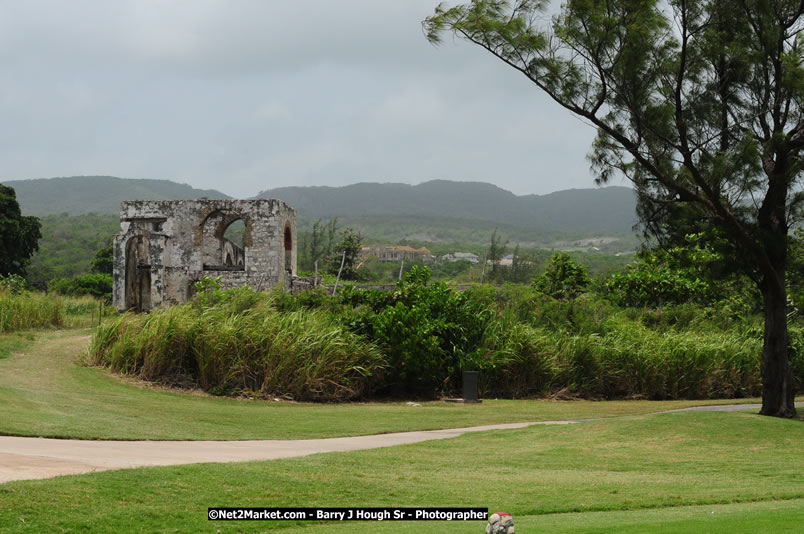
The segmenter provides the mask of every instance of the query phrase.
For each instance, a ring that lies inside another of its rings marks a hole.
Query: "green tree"
[[[307,232],[302,235],[302,246],[301,244],[302,255],[300,262],[302,270],[311,271],[315,268],[315,263],[327,258],[331,256],[337,234],[338,218],[336,217],[323,224],[320,218],[314,223],[311,232]]]
[[[804,70],[800,34],[803,24],[804,3],[799,0],[667,0],[567,0],[549,28],[543,22],[548,0],[476,0],[451,8],[441,5],[423,24],[429,40],[436,43],[446,30],[477,44],[524,75],[547,96],[598,130],[590,158],[602,184],[618,173],[633,181],[643,207],[684,205],[732,240],[745,272],[754,280],[763,296],[765,326],[762,359],[763,395],[761,414],[788,417],[796,415],[787,323],[786,273],[788,260],[788,231],[800,216],[804,194],[797,185],[802,175],[802,152],[804,148]],[[642,209],[639,214],[645,217],[653,210]]]
[[[507,241],[503,243],[502,238],[496,227],[492,234],[487,254],[487,260],[491,263],[492,269],[490,279],[499,281],[502,277],[500,267],[500,262],[504,256],[507,249]]]
[[[357,271],[363,236],[356,232],[351,228],[346,228],[341,234],[341,241],[334,249],[329,261],[329,273],[337,275],[341,270],[341,279],[346,280],[359,280],[359,274]]]
[[[557,252],[549,259],[544,272],[538,277],[533,280],[533,287],[542,292],[557,299],[568,300],[576,298],[588,287],[590,280],[586,267],[573,261],[567,253]]]
[[[532,279],[538,266],[539,262],[536,256],[533,252],[522,252],[518,243],[514,249],[512,257],[512,263],[507,278],[509,281],[517,283],[527,283]]]
[[[41,237],[39,218],[31,216],[23,216],[16,198],[15,190],[10,187],[0,184],[0,275],[16,274],[24,275],[26,266],[32,256],[38,249],[38,242]]]
[[[98,250],[91,262],[91,272],[94,273],[113,275],[113,248],[112,244],[110,244]]]

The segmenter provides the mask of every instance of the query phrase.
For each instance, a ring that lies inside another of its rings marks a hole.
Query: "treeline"
[[[326,221],[318,220],[307,230],[300,231],[298,235],[298,270],[303,275],[311,275],[317,270],[320,276],[335,275],[342,270],[341,278],[345,280],[373,283],[389,284],[398,281],[402,273],[408,272],[416,266],[430,268],[432,279],[455,281],[459,283],[485,282],[499,284],[506,282],[526,283],[543,271],[549,257],[555,252],[551,250],[526,248],[510,244],[496,228],[492,231],[485,244],[460,242],[443,243],[403,240],[398,243],[416,248],[428,248],[435,257],[430,260],[382,261],[378,258],[362,257],[359,252],[365,243],[376,243],[376,239],[367,237],[351,227],[341,227],[338,217]],[[632,254],[613,255],[598,252],[572,251],[570,254],[574,261],[584,265],[593,275],[600,275],[622,270],[633,258]],[[448,261],[439,258],[453,252],[471,252],[479,257],[478,263],[473,264],[466,260]],[[502,260],[508,256],[512,257],[509,263]],[[345,265],[340,267],[341,260]]]

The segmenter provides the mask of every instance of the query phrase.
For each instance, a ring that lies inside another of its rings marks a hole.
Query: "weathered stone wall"
[[[221,277],[225,288],[250,285],[261,290],[281,284],[288,286],[296,271],[296,215],[293,209],[282,201],[271,199],[245,200],[128,201],[121,204],[120,233],[114,238],[114,303],[121,310],[132,308],[145,311],[157,306],[185,302],[194,292],[193,283],[204,276]],[[236,220],[243,220],[245,227],[245,248],[235,247],[223,237],[228,226]],[[227,266],[227,253],[233,258]]]

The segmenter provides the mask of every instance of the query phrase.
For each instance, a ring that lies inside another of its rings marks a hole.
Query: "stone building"
[[[273,199],[244,200],[125,201],[121,203],[120,232],[114,239],[114,271],[113,302],[119,310],[147,311],[160,305],[182,303],[191,298],[195,289],[194,283],[204,276],[220,277],[224,288],[249,285],[258,290],[282,284],[289,288],[296,273],[296,211],[282,201]],[[224,237],[227,228],[238,219],[245,224],[243,248]]]

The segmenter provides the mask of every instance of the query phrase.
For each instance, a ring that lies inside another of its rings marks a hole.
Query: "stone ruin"
[[[148,311],[161,305],[186,302],[194,295],[196,282],[207,276],[221,279],[223,289],[248,285],[258,290],[281,285],[290,289],[296,274],[297,251],[296,246],[296,211],[283,201],[272,199],[244,200],[125,201],[121,203],[120,232],[114,238],[113,303],[120,310]],[[245,224],[245,235],[242,247],[224,237],[228,227],[239,220]]]

